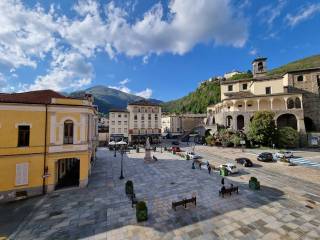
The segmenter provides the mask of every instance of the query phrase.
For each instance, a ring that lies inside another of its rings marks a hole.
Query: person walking
[[[192,165],[192,169],[195,169],[195,162],[193,160]]]
[[[201,171],[201,166],[202,164],[199,160],[199,168]]]
[[[224,184],[224,178],[222,176],[221,183],[223,186]]]
[[[211,168],[209,164],[208,167],[208,173],[211,174]]]

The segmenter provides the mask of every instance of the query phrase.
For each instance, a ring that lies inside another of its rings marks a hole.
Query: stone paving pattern
[[[13,235],[13,239],[106,239],[110,240],[133,239],[173,239],[177,240],[200,239],[311,239],[320,239],[320,215],[319,202],[310,200],[309,204],[313,209],[306,207],[305,201],[271,186],[263,186],[261,191],[249,191],[247,182],[236,181],[227,177],[226,184],[232,183],[240,187],[240,193],[222,198],[218,196],[221,178],[215,171],[210,174],[205,170],[191,169],[191,161],[187,161],[168,153],[155,153],[159,161],[152,164],[145,164],[142,159],[143,153],[130,153],[124,160],[125,180],[119,180],[120,170],[120,158],[119,153],[115,159],[112,153],[105,149],[98,149],[98,159],[95,165],[87,188],[58,191],[43,197],[41,204],[26,220],[17,233]],[[135,211],[125,193],[124,187],[126,179],[133,181],[137,198],[147,202],[149,217],[148,221],[143,223],[136,223]],[[187,210],[179,206],[175,212],[171,207],[171,202],[191,196],[194,192],[197,197],[197,206],[188,205]]]

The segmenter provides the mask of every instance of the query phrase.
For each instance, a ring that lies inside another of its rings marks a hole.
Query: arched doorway
[[[65,159],[60,159],[56,162],[55,166],[56,172],[56,179],[55,190],[67,187],[78,186],[79,186],[80,170],[80,160],[76,158],[63,158]]]
[[[284,114],[280,115],[277,119],[277,126],[278,128],[287,127],[291,127],[296,130],[297,130],[297,120],[295,116],[296,115],[290,114]]]
[[[307,117],[304,118],[305,128],[307,132],[311,132],[316,130],[313,122],[311,118]]]
[[[244,126],[244,116],[242,115],[238,115],[237,118],[237,130],[243,130]]]

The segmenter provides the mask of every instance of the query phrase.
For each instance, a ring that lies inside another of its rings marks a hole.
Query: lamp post
[[[119,142],[115,144],[120,145],[121,149],[120,154],[121,152],[121,171],[119,179],[121,180],[124,179],[123,172],[123,159],[124,149],[123,149],[126,144],[127,146],[127,143],[122,140]]]

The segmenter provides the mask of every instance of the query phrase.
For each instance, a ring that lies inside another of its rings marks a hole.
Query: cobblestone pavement
[[[187,161],[168,153],[155,153],[159,161],[152,164],[145,164],[142,159],[143,153],[131,153],[124,159],[125,179],[119,181],[120,169],[120,157],[114,158],[107,149],[98,149],[98,158],[87,188],[61,191],[52,193],[44,198],[41,205],[30,215],[12,239],[111,239],[121,240],[126,239],[241,239],[320,239],[320,200],[311,192],[320,186],[307,182],[295,192],[286,192],[286,187],[295,188],[288,177],[282,181],[278,176],[273,184],[263,185],[261,191],[249,191],[247,182],[235,177],[226,177],[226,184],[232,183],[240,187],[240,193],[222,198],[218,196],[221,178],[215,171],[210,176],[206,170],[191,169],[191,161]],[[133,180],[137,198],[147,202],[149,217],[148,221],[137,224],[134,211],[124,191],[125,180]],[[191,196],[194,192],[197,197],[197,206],[189,205],[186,209],[179,207],[175,212],[171,207],[171,202]],[[271,180],[275,174],[268,175],[269,171],[258,172]],[[306,187],[309,191],[308,203],[303,191]]]

